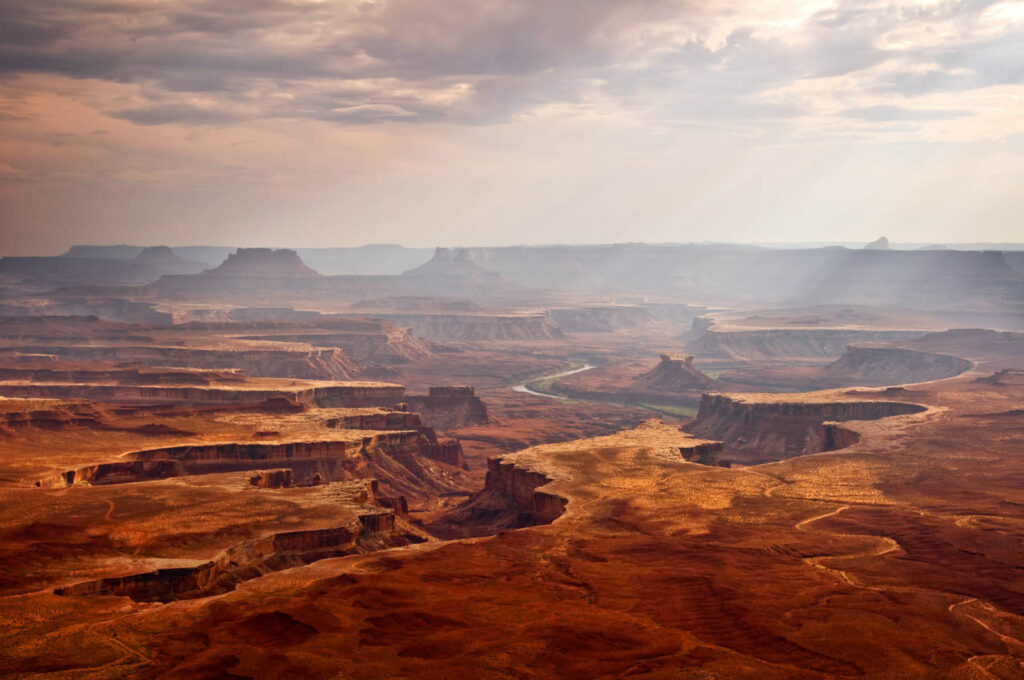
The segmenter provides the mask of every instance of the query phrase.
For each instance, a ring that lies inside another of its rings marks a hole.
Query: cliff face
[[[547,317],[564,332],[612,332],[623,329],[633,328],[650,323],[655,320],[651,312],[646,308],[621,305],[614,306],[599,306],[548,310]]]
[[[276,483],[270,473],[276,471],[288,475],[291,483],[302,486],[372,477],[386,480],[390,487],[404,493],[421,494],[426,490],[436,493],[450,492],[450,483],[434,461],[461,467],[463,463],[461,444],[456,439],[437,440],[432,431],[416,430],[378,432],[346,440],[332,440],[269,442],[233,442],[163,447],[126,453],[120,460],[81,467],[39,480],[35,486],[54,488],[82,485],[122,484],[181,476],[252,470],[259,470],[255,485]]]
[[[194,567],[163,569],[127,576],[103,579],[56,589],[55,594],[65,596],[90,596],[103,595],[126,596],[137,602],[163,602],[209,596],[231,591],[240,583],[271,572],[303,565],[327,558],[375,551],[422,541],[421,536],[397,526],[394,512],[382,509],[371,509],[343,526],[320,529],[276,533],[268,537],[244,542],[229,549],[216,559]]]
[[[559,496],[535,490],[551,482],[547,476],[541,473],[521,468],[512,463],[506,463],[499,459],[487,459],[488,468],[484,491],[504,501],[517,512],[516,520],[517,526],[526,526],[551,523],[564,512],[568,500]]]
[[[390,406],[403,400],[404,388],[396,385],[336,385],[287,389],[244,390],[227,387],[187,387],[56,383],[0,382],[0,395],[9,397],[70,399],[79,398],[99,401],[129,403],[136,402],[163,402],[248,405],[282,399],[293,403],[333,407]]]
[[[825,450],[827,437],[831,436],[832,446],[837,441],[835,432],[828,436],[823,425],[827,421],[873,420],[891,416],[923,412],[925,407],[915,404],[885,401],[857,401],[811,402],[774,401],[752,402],[721,394],[707,394],[702,397],[699,413],[695,421],[684,428],[689,433],[703,438],[722,441],[729,452],[747,452],[761,460],[769,460]]]
[[[714,466],[719,464],[719,458],[718,454],[722,452],[725,446],[720,442],[702,442],[680,447],[679,450],[682,457],[689,462],[695,462],[700,464]]]
[[[382,411],[382,412],[363,414],[351,414],[329,419],[324,423],[326,427],[334,429],[396,430],[409,430],[422,428],[423,424],[419,413],[404,411]]]
[[[388,315],[388,320],[401,325],[410,327],[420,337],[436,341],[481,341],[559,339],[564,337],[564,333],[543,314],[499,315],[453,314],[430,314],[410,315]]]
[[[955,356],[899,348],[881,347],[849,346],[844,355],[825,369],[826,379],[831,378],[846,384],[857,384],[869,386],[877,386],[930,381],[953,377],[970,369],[973,363]]]
[[[386,321],[357,319],[352,319],[350,324],[338,321],[322,322],[325,329],[314,332],[249,336],[244,339],[280,341],[303,343],[318,347],[333,347],[341,350],[357,364],[363,366],[389,365],[427,357],[432,353],[428,343],[414,334],[410,329],[396,326]]]
[[[467,386],[441,386],[430,388],[428,396],[412,395],[405,397],[410,409],[420,413],[428,426],[444,431],[475,425],[481,425],[490,423],[486,405],[480,398],[475,396],[475,388]]]
[[[723,331],[710,329],[695,331],[693,339],[687,343],[687,350],[700,357],[728,358],[738,360],[761,360],[781,358],[815,358],[838,357],[844,353],[849,344],[861,342],[892,342],[912,340],[921,337],[925,333],[913,331],[870,331],[835,329],[778,329]]]
[[[98,370],[30,367],[2,367],[0,371],[0,381],[26,381],[34,383],[114,383],[128,385],[157,385],[200,386],[209,385],[214,382],[225,383],[244,381],[245,376],[239,371],[228,370],[192,371],[170,369],[163,371],[145,371],[137,369],[118,369]]]
[[[421,454],[433,460],[457,467],[467,469],[463,455],[463,451],[461,443],[458,439],[450,438],[427,443],[422,445],[420,451]]]
[[[822,451],[830,451],[843,449],[858,442],[860,438],[859,434],[836,423],[825,422],[822,426]]]
[[[443,526],[432,525],[431,530],[450,537],[491,535],[505,530],[550,523],[563,514],[568,500],[558,495],[537,490],[552,481],[547,475],[505,461],[500,458],[488,459],[485,486],[460,505],[446,517]]]
[[[171,325],[174,321],[174,314],[157,310],[153,304],[117,298],[76,298],[60,296],[60,298],[29,304],[0,304],[0,314],[13,317],[34,316],[91,316],[110,321],[159,325]]]
[[[18,350],[24,354],[54,355],[70,360],[128,362],[150,366],[185,366],[202,369],[235,369],[243,371],[247,376],[331,380],[348,380],[358,373],[359,367],[338,348],[317,348],[273,349],[256,347],[241,349],[112,345],[23,345]]]
[[[288,488],[295,485],[294,472],[291,468],[276,468],[278,469],[261,470],[257,474],[250,478],[250,483],[257,488],[262,489],[273,489]]]

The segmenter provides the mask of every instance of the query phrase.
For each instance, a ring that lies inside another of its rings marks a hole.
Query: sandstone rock
[[[276,468],[278,469],[261,470],[254,476],[250,478],[250,483],[257,488],[262,489],[270,489],[289,488],[295,485],[294,474],[293,470],[289,468]]]
[[[661,354],[660,363],[654,368],[638,377],[635,382],[639,388],[670,392],[680,392],[696,390],[704,390],[714,387],[718,382],[701,372],[694,366],[694,357],[689,355],[679,355]]]

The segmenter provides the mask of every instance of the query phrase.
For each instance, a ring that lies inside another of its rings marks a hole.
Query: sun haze
[[[741,2],[484,0],[467,4],[448,0],[173,0],[158,3],[9,0],[0,12],[0,252],[8,255],[57,254],[75,242],[284,246],[349,246],[384,240],[413,246],[644,241],[867,242],[884,232],[896,243],[1019,242],[1024,180],[1024,11],[1020,2]]]

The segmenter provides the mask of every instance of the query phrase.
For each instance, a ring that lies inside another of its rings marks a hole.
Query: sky
[[[1024,233],[1024,0],[974,1],[495,0],[0,0],[0,255],[56,255],[73,243],[325,247],[387,242],[412,246],[501,245],[529,243],[870,241],[884,234],[893,242],[1021,242]]]

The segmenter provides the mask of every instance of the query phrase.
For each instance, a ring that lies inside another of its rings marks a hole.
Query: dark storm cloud
[[[239,121],[242,117],[218,110],[207,110],[187,105],[169,104],[120,110],[114,113],[115,117],[120,118],[143,125],[156,125],[170,123],[197,124],[219,124]]]
[[[990,2],[969,2],[905,8],[849,2],[808,16],[797,41],[771,32],[726,8],[719,18],[734,25],[721,46],[686,33],[687,26],[713,25],[719,5],[661,0],[478,0],[389,0],[357,2],[311,2],[303,0],[201,0],[158,3],[6,0],[0,26],[0,73],[45,73],[147,85],[140,96],[152,100],[144,105],[112,107],[108,113],[143,124],[210,124],[250,118],[291,117],[354,123],[448,120],[475,123],[502,121],[519,111],[548,102],[576,102],[595,88],[626,107],[645,108],[654,118],[691,117],[782,118],[801,114],[798,106],[760,100],[761,93],[803,79],[835,77],[874,69],[895,55],[878,40],[891,32],[948,21],[968,34]],[[959,90],[1024,80],[1023,37],[1019,32],[901,50],[906,61],[935,64],[933,69],[892,70],[871,75],[865,91],[909,96],[943,90]],[[173,99],[175,94],[204,93],[217,101],[201,108]]]

